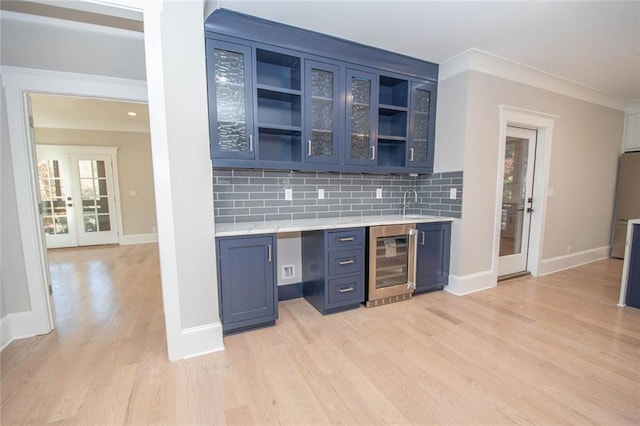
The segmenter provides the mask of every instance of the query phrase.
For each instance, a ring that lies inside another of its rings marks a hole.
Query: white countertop
[[[388,215],[384,216],[373,216],[334,218],[310,219],[258,222],[252,222],[228,224],[215,224],[215,236],[218,237],[291,232],[348,228],[355,227],[364,227],[384,225],[437,222],[442,222],[453,221],[453,218],[436,216],[416,215]]]
[[[623,270],[622,274],[619,301],[618,306],[625,306],[626,294],[627,289],[628,275],[630,267],[630,258],[632,246],[635,244],[640,244],[640,241],[632,241],[633,231],[634,225],[640,225],[640,218],[635,219],[628,220],[627,232],[625,244],[625,251],[623,265]]]

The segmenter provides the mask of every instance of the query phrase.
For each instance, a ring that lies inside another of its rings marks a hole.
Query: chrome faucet
[[[417,192],[412,188],[408,188],[410,189],[405,190],[403,198],[403,216],[405,216],[407,207],[409,207],[410,203],[410,202],[407,201],[407,197],[412,191],[413,195],[413,199],[414,197],[413,204],[417,204],[418,198]]]

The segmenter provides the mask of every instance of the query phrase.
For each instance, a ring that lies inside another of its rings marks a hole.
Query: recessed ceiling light
[[[131,111],[127,113],[129,116],[136,116],[138,115],[137,112],[135,112]]]

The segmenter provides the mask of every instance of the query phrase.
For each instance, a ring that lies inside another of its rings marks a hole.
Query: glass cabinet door
[[[378,76],[374,74],[352,70],[347,70],[347,85],[346,102],[347,112],[346,116],[347,122],[347,149],[346,164],[376,165],[376,154],[377,122]]]
[[[337,164],[338,158],[337,139],[340,113],[339,102],[339,66],[312,61],[305,61],[305,80],[306,84],[305,91],[306,114],[305,125],[305,162]]]
[[[410,139],[408,157],[408,166],[421,167],[432,166],[434,130],[433,120],[435,119],[434,115],[435,105],[435,86],[427,83],[412,83],[411,98],[411,104]]]
[[[210,132],[212,155],[215,158],[254,159],[253,133],[252,82],[251,47],[216,41],[207,40],[208,76],[210,121]]]

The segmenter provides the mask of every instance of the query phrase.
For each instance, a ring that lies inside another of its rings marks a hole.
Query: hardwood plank
[[[58,328],[49,335],[15,341],[0,354],[1,424],[404,424],[473,423],[496,424],[640,424],[640,309],[616,307],[622,263],[612,258],[539,278],[522,277],[500,283],[496,288],[459,298],[443,291],[419,295],[408,301],[369,309],[360,308],[323,317],[302,298],[279,303],[280,317],[276,326],[225,337],[226,351],[175,363],[167,362],[157,245],[147,245],[50,251],[50,261]]]

